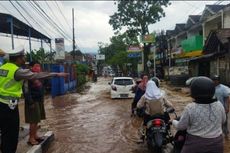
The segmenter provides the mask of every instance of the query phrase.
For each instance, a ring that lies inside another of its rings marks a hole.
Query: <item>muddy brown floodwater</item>
[[[130,117],[130,106],[133,99],[121,99],[111,100],[109,91],[110,87],[108,83],[111,79],[99,78],[97,83],[91,83],[89,89],[82,93],[75,93],[57,97],[46,104],[47,119],[44,121],[42,126],[47,126],[48,129],[53,131],[55,135],[55,139],[47,152],[50,153],[119,153],[149,153],[146,144],[138,144],[135,142],[139,139],[138,130],[141,124],[141,119],[134,117]],[[183,109],[184,106],[189,102],[190,98],[184,94],[170,90],[171,89],[163,85],[168,95],[169,100],[171,100],[179,114]],[[225,142],[225,153],[230,153],[229,142]]]

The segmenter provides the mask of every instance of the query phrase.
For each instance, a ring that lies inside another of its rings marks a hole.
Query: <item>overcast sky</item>
[[[75,11],[75,33],[76,43],[78,47],[83,53],[92,52],[98,52],[98,42],[109,43],[109,39],[113,36],[112,26],[109,25],[109,16],[113,15],[116,10],[116,6],[113,1],[36,1],[41,7],[59,26],[65,33],[65,34],[68,39],[65,39],[65,47],[66,51],[70,51],[72,48],[72,7]],[[150,32],[154,31],[165,30],[170,30],[174,29],[176,23],[184,23],[188,20],[188,15],[194,15],[201,14],[204,9],[206,4],[213,4],[218,1],[171,1],[171,5],[164,9],[167,17],[162,18],[160,22],[149,26]],[[15,1],[11,1],[21,12],[27,19],[34,28],[46,35],[51,37],[52,41],[52,45],[55,50],[54,39],[63,37],[60,33],[56,31],[54,27],[50,25],[35,11],[30,2],[26,1],[19,1],[20,5],[26,9],[35,20],[32,20],[29,15],[26,14]],[[0,13],[6,13],[11,14],[26,23],[28,23],[25,20],[13,6],[9,1],[0,1]],[[7,37],[0,36],[0,47],[4,50],[11,49],[11,39]],[[24,45],[27,50],[28,50],[29,43],[28,40],[15,39],[15,46]],[[40,45],[40,42],[32,42],[32,49],[39,49]],[[226,4],[230,2],[224,1],[219,4]],[[49,49],[48,45],[44,44],[45,49]]]

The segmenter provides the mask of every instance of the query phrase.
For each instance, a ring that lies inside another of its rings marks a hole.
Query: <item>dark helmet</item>
[[[202,77],[198,77],[191,82],[190,91],[191,89],[191,96],[195,99],[210,99],[214,96],[215,90],[215,85],[213,81],[207,77],[201,76]]]
[[[138,84],[143,80],[139,78],[139,79],[136,80],[136,84]]]
[[[156,85],[159,89],[160,84],[160,80],[156,77],[152,77],[151,80],[155,82]]]
[[[212,78],[213,81],[220,81],[220,77],[218,75],[214,75]]]

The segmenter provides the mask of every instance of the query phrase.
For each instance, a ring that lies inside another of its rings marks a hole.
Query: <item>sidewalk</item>
[[[54,135],[53,132],[48,130],[48,129],[41,127],[38,132],[39,132],[39,136],[43,136],[45,140],[38,145],[36,145],[32,146],[27,144],[27,143],[29,136],[29,124],[27,124],[25,123],[24,110],[24,100],[22,99],[19,104],[20,121],[20,125],[19,140],[17,149],[16,153],[40,153],[45,152],[48,148],[50,144],[54,139]]]

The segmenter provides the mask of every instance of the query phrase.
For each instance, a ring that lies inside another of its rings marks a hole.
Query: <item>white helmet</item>
[[[25,55],[25,53],[24,46],[21,45],[12,50],[8,50],[4,52],[10,56],[16,56]]]
[[[5,54],[5,50],[4,52],[1,48],[0,51],[0,57],[3,57]]]

